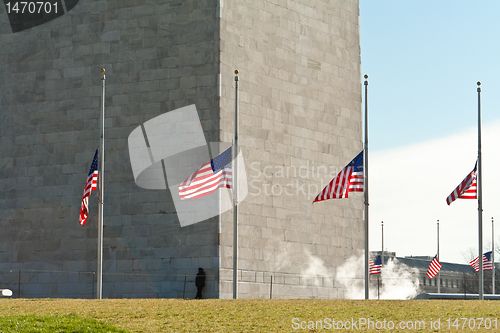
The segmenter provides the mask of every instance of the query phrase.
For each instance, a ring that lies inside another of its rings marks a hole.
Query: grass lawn
[[[358,329],[345,329],[340,331],[359,332],[402,332],[406,331],[437,332],[500,332],[500,301],[446,300],[371,301],[357,300],[184,300],[162,299],[115,299],[93,300],[71,299],[2,299],[0,303],[0,332],[30,332],[29,327],[35,325],[39,328],[44,326],[61,324],[59,329],[41,330],[31,330],[31,332],[325,332],[334,331],[332,318],[338,326],[338,321]],[[2,330],[7,324],[16,321],[25,321],[27,326],[22,330]],[[66,330],[65,321],[72,325]],[[85,330],[91,325],[96,325],[89,330]],[[81,327],[78,331],[74,327]]]
[[[21,332],[27,333],[34,332],[43,333],[66,332],[105,333],[111,332],[124,333],[127,331],[111,326],[111,325],[94,319],[82,318],[71,314],[69,315],[47,315],[43,316],[33,315],[20,315],[0,317],[0,329],[2,333]]]

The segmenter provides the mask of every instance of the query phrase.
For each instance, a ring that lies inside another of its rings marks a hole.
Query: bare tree
[[[462,252],[462,255],[467,264],[474,259],[478,257],[478,249],[474,247],[471,247],[466,250]],[[487,242],[483,243],[483,253],[489,252],[492,247],[492,244],[490,240],[489,242]],[[495,253],[500,255],[500,243],[499,245],[497,241],[495,247]],[[494,257],[498,258],[498,255]]]
[[[467,264],[469,264],[469,262],[473,260],[478,256],[478,252],[477,248],[472,248],[472,247],[462,252],[462,255]]]

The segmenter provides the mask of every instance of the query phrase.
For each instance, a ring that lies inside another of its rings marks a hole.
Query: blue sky
[[[497,84],[500,79],[500,49],[498,45],[500,26],[499,20],[500,2],[491,0],[478,2],[458,0],[452,1],[443,0],[435,1],[384,0],[380,1],[360,0],[361,51],[362,61],[362,74],[369,74],[370,148],[375,151],[447,136],[475,125],[477,105],[476,82],[481,80],[483,93],[483,119],[485,124],[500,117],[495,104]]]
[[[399,256],[410,255],[434,255],[436,251],[436,219],[441,221],[441,259],[445,261],[465,263],[464,252],[477,247],[477,202],[473,200],[458,200],[448,207],[444,201],[448,195],[473,168],[477,154],[477,80],[482,82],[483,170],[483,214],[485,246],[491,243],[491,216],[500,220],[500,197],[495,190],[500,186],[496,170],[500,162],[499,155],[500,110],[497,104],[498,83],[500,79],[500,48],[498,44],[500,29],[500,1],[447,1],[360,0],[361,51],[362,73],[369,75],[370,222],[370,250],[380,250],[380,221],[385,220],[385,247]],[[500,239],[496,237],[495,242],[500,245]]]

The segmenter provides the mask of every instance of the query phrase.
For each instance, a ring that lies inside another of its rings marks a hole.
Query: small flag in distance
[[[380,255],[379,255],[375,257],[375,260],[374,260],[370,258],[369,261],[369,273],[370,275],[379,274],[381,273],[382,264],[382,260]]]
[[[491,259],[492,252],[490,251],[483,254],[483,256],[482,261],[483,259],[483,271],[493,270],[492,269],[493,265]],[[476,272],[479,272],[479,257],[477,257],[469,263],[473,268]]]
[[[492,251],[490,251],[483,254],[483,270],[485,271],[489,270],[493,270],[492,255]]]
[[[442,266],[438,260],[436,255],[431,262],[428,268],[426,275],[429,279],[432,279],[440,270],[440,269]]]

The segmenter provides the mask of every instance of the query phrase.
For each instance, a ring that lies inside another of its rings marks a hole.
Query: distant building
[[[411,257],[397,258],[398,261],[412,268],[417,268],[419,271],[419,279],[421,291],[428,293],[434,293],[438,291],[438,283],[440,283],[440,292],[445,293],[460,293],[464,291],[464,282],[472,278],[468,275],[475,272],[470,265],[441,262],[442,266],[438,275],[431,279],[426,276],[427,271],[430,264],[434,257],[422,256],[409,256]]]
[[[441,261],[442,266],[438,275],[431,279],[426,276],[427,271],[430,264],[434,257],[432,256],[415,256],[397,257],[395,252],[384,251],[384,263],[391,259],[395,259],[400,263],[412,268],[418,269],[419,273],[418,277],[419,281],[420,292],[425,293],[437,293],[438,289],[438,282],[440,285],[440,293],[477,293],[478,283],[478,279],[477,274],[471,266],[467,264],[460,264],[444,262]],[[491,271],[484,271],[484,293],[491,293],[492,287],[492,275]],[[496,265],[497,270],[496,279],[496,293],[500,293],[500,272],[498,272],[498,262]],[[371,258],[382,254],[381,251],[370,251]]]

